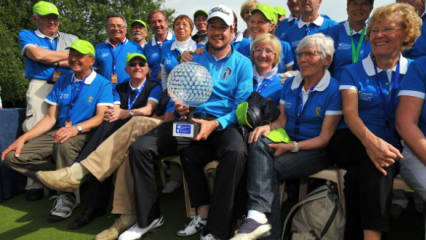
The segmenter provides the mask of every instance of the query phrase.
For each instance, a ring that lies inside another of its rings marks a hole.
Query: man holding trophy
[[[175,131],[185,129],[184,123],[165,122],[138,139],[132,144],[129,150],[129,156],[135,184],[135,196],[137,223],[120,236],[120,240],[138,239],[143,235],[153,229],[159,227],[163,224],[159,206],[159,199],[153,163],[163,157],[178,154],[185,150],[181,158],[190,191],[191,203],[197,210],[199,219],[209,219],[200,239],[228,239],[232,236],[231,229],[235,198],[238,186],[243,175],[247,154],[246,144],[235,126],[236,120],[235,111],[237,106],[247,98],[253,90],[253,75],[250,60],[233,49],[230,44],[236,31],[232,10],[226,6],[220,5],[209,10],[207,31],[208,41],[202,54],[194,56],[193,62],[199,63],[179,74],[194,79],[193,85],[184,79],[180,88],[185,90],[194,99],[195,95],[209,100],[198,105],[191,114],[190,125],[195,123],[199,124],[199,131],[193,138],[181,136]],[[209,201],[208,187],[203,172],[204,165],[213,160],[219,160],[213,194],[213,198]],[[186,99],[180,99],[172,95],[175,105],[175,115],[185,120],[190,108]],[[200,86],[205,86],[206,77],[192,73],[203,66],[210,73],[213,83],[212,92],[201,90]]]

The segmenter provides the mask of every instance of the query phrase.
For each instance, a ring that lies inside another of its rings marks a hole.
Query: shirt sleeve
[[[113,86],[110,82],[111,88],[111,90],[113,99],[113,103],[116,104],[120,104],[121,102],[121,101],[118,91],[116,90],[116,86]]]
[[[45,99],[44,101],[51,105],[57,106],[59,102],[60,88],[61,85],[64,80],[64,75],[61,75],[61,76],[54,85],[53,88],[49,94]]]
[[[253,91],[253,74],[252,67],[249,60],[245,61],[240,61],[245,64],[241,68],[237,73],[238,84],[237,88],[235,92],[235,109],[232,111],[216,119],[224,130],[228,125],[238,122],[235,114],[236,108],[239,104],[247,99]]]
[[[112,91],[113,93],[112,87],[113,89],[111,82],[105,80],[101,90],[101,95],[98,101],[97,106],[112,106],[113,104],[113,98]],[[117,94],[118,96],[118,93]]]
[[[422,67],[417,64],[420,63],[416,61],[412,63],[408,69],[407,73],[402,79],[398,96],[410,96],[425,99],[425,94],[426,90],[425,83],[424,79],[426,78],[426,74],[422,71]],[[422,64],[425,61],[421,61]]]
[[[293,66],[294,64],[295,59],[292,51],[291,50],[290,44],[288,42],[282,41],[282,45],[283,49],[282,48],[282,53],[284,56],[284,62],[287,68],[288,67]]]
[[[152,89],[151,90],[150,94],[149,95],[148,100],[155,101],[157,103],[158,103],[161,97],[162,91],[161,87],[159,86],[157,86]]]
[[[36,42],[36,41],[31,31],[27,30],[23,30],[19,32],[19,36],[20,48],[22,56],[24,55],[24,50],[25,52],[26,47],[33,45],[37,45]]]
[[[342,106],[341,95],[338,89],[337,83],[330,89],[331,91],[329,95],[328,94],[329,100],[328,98],[327,105],[325,111],[325,115],[342,115]]]
[[[351,73],[347,67],[345,67],[339,76],[339,90],[353,90],[357,91],[358,89],[358,88],[354,81],[353,77]]]
[[[175,111],[174,105],[174,101],[170,98],[170,99],[167,104],[165,113],[169,113]]]

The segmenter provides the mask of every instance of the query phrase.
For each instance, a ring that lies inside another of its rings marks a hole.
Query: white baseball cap
[[[217,6],[216,6],[209,11],[208,18],[207,20],[209,20],[215,17],[218,17],[222,19],[228,26],[232,26],[234,23],[234,18],[232,9],[231,9],[228,7],[223,5],[219,5]]]

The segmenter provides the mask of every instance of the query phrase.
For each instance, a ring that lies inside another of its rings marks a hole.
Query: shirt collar
[[[43,38],[48,38],[49,40],[53,40],[59,36],[59,32],[53,37],[48,36],[44,34],[39,30],[36,30],[35,33],[38,37]]]
[[[235,38],[233,39],[233,43],[242,41],[243,39],[243,33],[241,32],[237,32]]]
[[[209,45],[208,41],[205,46],[205,52],[209,55],[214,59],[216,60],[214,61],[220,61],[229,57],[233,54],[234,50],[234,48],[232,44],[230,44],[231,48],[231,49],[227,54],[227,55],[219,59],[214,56],[208,51]]]
[[[300,18],[298,19],[297,24],[298,28],[301,28],[305,26],[305,25],[308,26],[312,23],[313,24],[318,25],[316,26],[321,26],[323,24],[324,20],[324,18],[320,15],[318,15],[318,16],[314,21],[310,22],[306,22],[302,21],[302,18]]]
[[[105,44],[106,43],[112,46],[113,47],[117,47],[115,46],[110,42],[109,38],[105,40]],[[125,37],[124,40],[120,43],[122,44],[126,44],[128,41],[127,37],[126,39]]]
[[[324,75],[312,91],[324,91],[329,85],[331,76],[329,71],[326,68],[324,74]],[[303,78],[299,71],[296,76],[295,76],[291,86],[292,91],[293,90],[298,88],[303,80]]]
[[[176,40],[172,43],[171,48],[172,51],[176,49],[182,54],[184,50],[185,51],[193,51],[197,49],[197,43],[191,38],[190,37],[187,41],[183,41],[183,42]]]
[[[297,18],[290,14],[288,18],[287,19],[288,22],[291,22],[297,20]]]
[[[367,57],[362,60],[362,65],[367,75],[371,77],[372,76],[376,75],[376,73],[374,69],[374,64],[372,59],[371,52]],[[408,67],[409,64],[407,59],[401,55],[400,56],[400,73],[402,74],[406,74]],[[377,67],[377,73],[379,73],[383,70]],[[392,71],[396,71],[396,67],[395,65],[392,69]]]
[[[168,32],[165,40],[163,41],[172,40],[173,38],[173,34],[170,32]],[[155,36],[153,37],[151,42],[152,46],[156,46],[158,44],[163,42],[160,42],[156,41]]]
[[[343,25],[344,25],[345,30],[348,36],[351,36],[349,22],[347,21],[345,21]],[[353,30],[353,35],[357,34],[361,34],[363,29],[361,29],[361,30],[357,32]]]
[[[87,85],[90,85],[94,80],[95,79],[97,74],[96,72],[92,70],[92,71],[87,77],[85,81],[86,86]],[[81,82],[82,80],[77,79],[73,73],[72,80],[73,84],[75,82]]]
[[[253,65],[253,75],[256,80],[258,83],[259,86],[263,81],[265,79],[270,79],[276,75],[278,70],[277,64],[271,71],[270,71],[265,74],[264,76],[260,76],[254,64]]]
[[[129,85],[132,91],[139,90],[141,89],[145,82],[146,78],[145,78],[140,85],[136,88],[134,88],[131,84],[129,79]]]

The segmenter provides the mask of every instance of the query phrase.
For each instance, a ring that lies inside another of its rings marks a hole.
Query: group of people
[[[345,239],[381,240],[390,230],[390,215],[393,179],[398,172],[425,202],[426,200],[426,110],[424,106],[426,73],[422,66],[425,62],[424,24],[425,0],[399,0],[395,3],[377,8],[372,15],[375,0],[347,0],[347,20],[340,23],[318,13],[322,0],[288,0],[287,5],[292,15],[282,20],[283,10],[255,0],[249,0],[241,7],[241,15],[248,26],[244,34],[237,31],[237,14],[226,5],[218,5],[207,11],[198,9],[193,16],[179,15],[174,21],[170,33],[166,14],[158,9],[149,14],[147,21],[135,20],[129,25],[134,42],[127,39],[127,21],[121,14],[111,13],[106,18],[104,25],[109,38],[95,46],[70,34],[59,32],[60,14],[55,5],[44,1],[37,2],[33,9],[37,30],[21,30],[19,38],[30,84],[27,94],[27,116],[24,126],[26,132],[2,153],[1,158],[9,167],[28,176],[28,201],[42,198],[42,184],[57,191],[54,206],[49,214],[49,221],[60,221],[69,217],[77,204],[78,188],[86,179],[90,189],[82,216],[75,220],[70,227],[76,229],[105,214],[112,186],[114,187],[112,213],[120,215],[111,227],[96,235],[94,239],[137,239],[164,224],[155,172],[156,162],[167,156],[179,155],[191,202],[197,213],[176,235],[183,237],[200,233],[200,239],[280,239],[282,227],[278,185],[283,181],[305,177],[332,166],[346,168],[345,183],[346,215]],[[205,67],[213,78],[213,91],[208,101],[195,108],[191,121],[200,124],[200,131],[193,139],[173,136],[173,120],[187,118],[189,106],[171,99],[167,91],[168,74],[181,62],[193,61]],[[255,125],[248,112],[238,111],[240,105],[255,93],[278,108],[279,116],[268,123]],[[203,167],[214,159],[219,162],[211,195]],[[145,40],[149,26],[153,34],[152,41]],[[238,124],[249,130],[249,135],[243,134]],[[198,32],[192,36],[195,24]],[[232,232],[238,219],[237,231]]]

